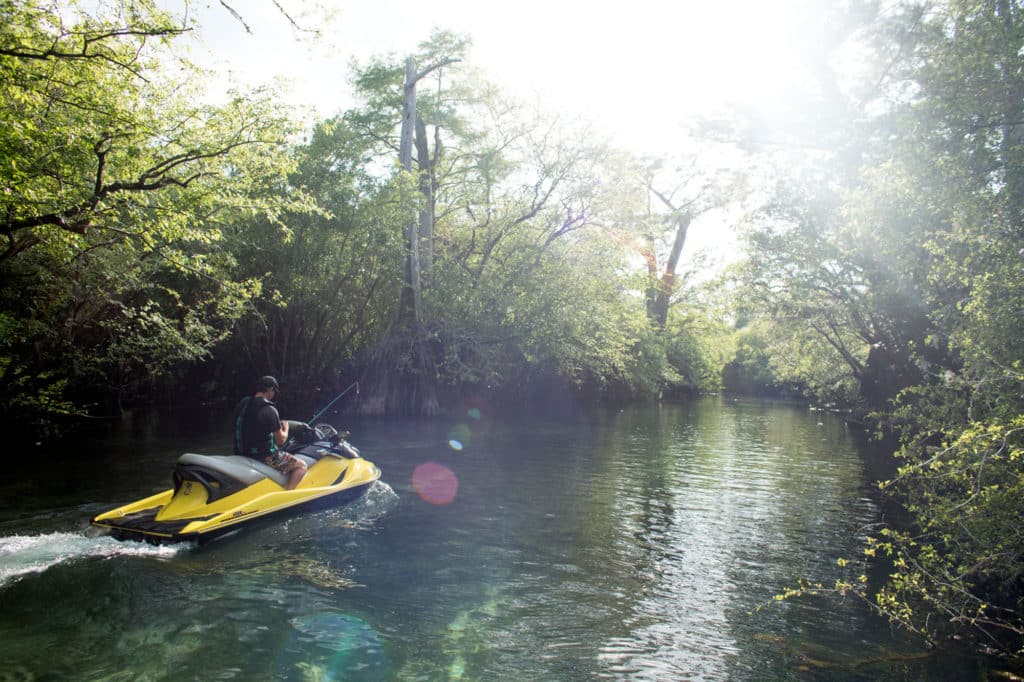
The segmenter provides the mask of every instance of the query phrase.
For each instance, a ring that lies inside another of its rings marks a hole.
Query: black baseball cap
[[[280,394],[280,388],[276,379],[272,376],[267,375],[260,378],[257,382],[257,389],[262,390],[269,388],[273,388],[276,393]]]

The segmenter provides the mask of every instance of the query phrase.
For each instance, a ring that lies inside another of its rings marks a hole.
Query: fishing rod
[[[316,419],[323,415],[330,407],[348,393],[352,388],[356,389],[357,396],[359,393],[358,380],[346,388],[323,408],[307,421],[307,423],[311,424],[316,421]]]

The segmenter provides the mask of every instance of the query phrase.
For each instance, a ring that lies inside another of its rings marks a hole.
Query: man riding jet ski
[[[289,422],[281,420],[273,400],[280,394],[280,389],[275,377],[265,376],[257,381],[255,394],[242,399],[236,409],[235,416],[235,454],[259,460],[281,472],[288,475],[287,490],[292,490],[297,486],[307,471],[307,465],[302,460],[279,448],[287,442],[289,434]]]
[[[360,497],[381,474],[379,468],[361,457],[357,449],[346,441],[348,432],[340,433],[328,424],[307,425],[301,422],[281,422],[274,432],[275,437],[282,429],[287,435],[286,440],[273,446],[277,462],[297,461],[300,466],[288,465],[283,469],[246,455],[215,456],[186,453],[179,458],[173,469],[171,489],[99,515],[91,520],[94,525],[108,529],[116,539],[143,540],[156,543],[195,540],[203,542],[258,519],[303,509],[340,505]],[[250,441],[242,437],[241,447],[250,447]]]

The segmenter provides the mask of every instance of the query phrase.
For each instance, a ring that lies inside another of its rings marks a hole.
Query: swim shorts
[[[265,464],[273,467],[283,473],[288,473],[304,464],[301,461],[292,455],[282,450],[278,450],[264,459]]]

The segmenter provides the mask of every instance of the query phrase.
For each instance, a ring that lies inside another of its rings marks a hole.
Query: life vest
[[[274,431],[261,424],[259,418],[261,411],[267,407],[276,407],[274,403],[262,397],[248,396],[241,401],[236,409],[235,426],[235,454],[248,457],[262,461],[277,450],[274,438]]]

